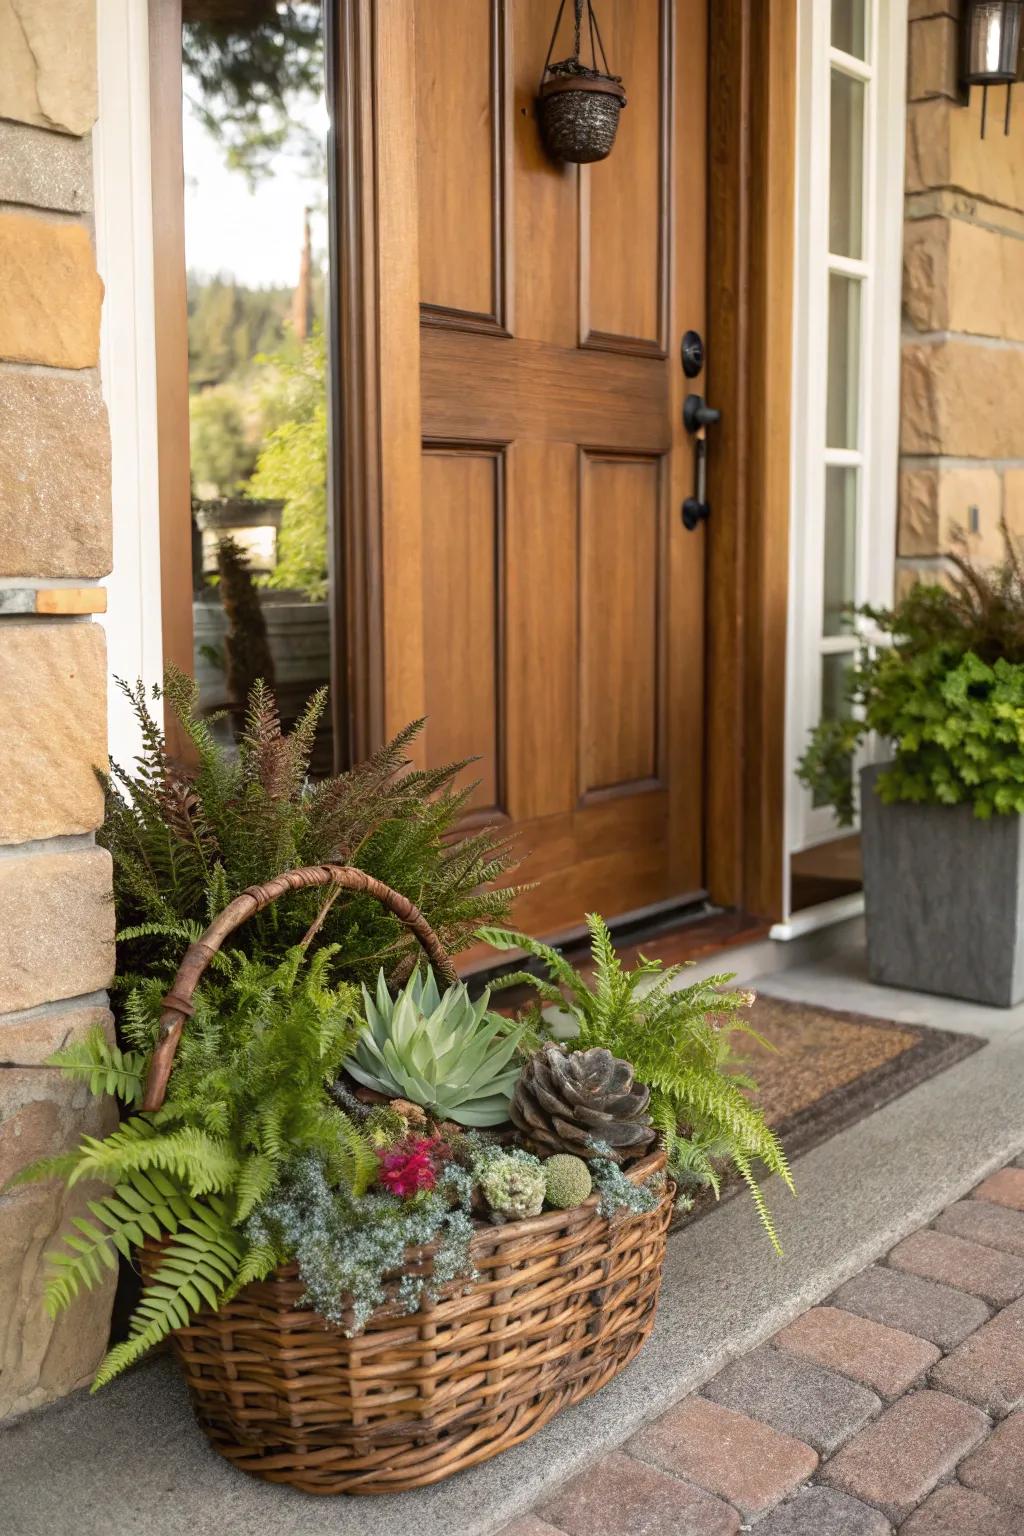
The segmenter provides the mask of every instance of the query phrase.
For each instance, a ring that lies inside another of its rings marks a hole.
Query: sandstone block
[[[92,166],[90,141],[14,122],[0,122],[0,202],[79,213],[92,207]]]
[[[913,101],[938,96],[955,98],[957,93],[958,59],[958,31],[956,22],[951,16],[936,15],[917,20],[910,26],[908,45],[908,100]]]
[[[950,220],[942,218],[908,220],[904,226],[903,273],[903,311],[917,331],[930,332],[948,329],[949,258]]]
[[[0,309],[0,359],[75,369],[94,367],[98,361],[100,309],[102,292],[89,233],[84,225],[58,222],[22,212],[0,212],[0,292],[5,297]]]
[[[96,771],[106,769],[106,639],[99,624],[17,622],[11,620],[0,628],[0,743],[0,844],[93,831],[103,819],[103,792]]]
[[[93,1292],[82,1295],[74,1309],[51,1322],[43,1307],[43,1290],[48,1266],[44,1256],[75,1217],[87,1216],[87,1201],[99,1194],[99,1185],[79,1185],[70,1193],[57,1181],[21,1187],[0,1198],[0,1294],[5,1298],[0,1313],[0,1418],[36,1407],[66,1393],[89,1379],[106,1346],[114,1284],[114,1274]],[[55,1071],[6,1069],[0,1072],[0,1165],[6,1174],[13,1164],[20,1168],[39,1155],[50,1155],[72,1146],[82,1134],[103,1135],[117,1121],[112,1103],[93,1099],[84,1085],[71,1085]]]
[[[910,196],[930,189],[953,188],[973,195],[989,203],[1017,211],[1024,207],[1024,124],[1017,115],[1008,136],[999,131],[989,131],[983,141],[980,136],[981,90],[973,89],[967,110],[943,96],[910,103],[907,111],[906,191]]]
[[[63,0],[56,6],[49,0],[0,0],[0,57],[5,63],[0,75],[0,116],[81,136],[94,124],[97,110],[96,49],[96,0]]]
[[[0,369],[0,576],[99,578],[112,568],[110,441],[106,410],[95,375],[71,378]]]
[[[902,355],[902,411],[901,444],[904,453],[929,455],[940,454],[968,458],[1024,458],[1024,418],[1018,403],[1024,396],[1024,345],[994,345],[958,338],[932,343],[906,342]]]
[[[899,483],[898,554],[903,557],[932,556],[949,553],[958,535],[966,536],[971,555],[982,564],[1000,561],[1003,548],[1000,530],[1003,488],[1000,473],[992,468],[930,468],[906,468],[901,471]]]
[[[1012,532],[1018,535],[1024,535],[1024,468],[1009,468],[1004,471],[1003,481],[1004,489],[1004,511],[1007,522]]]
[[[114,967],[114,912],[111,897],[111,861],[106,850],[92,848],[73,852],[28,854],[0,860],[0,1012],[12,1012],[50,1001],[92,993],[109,985]]]
[[[113,1019],[109,1009],[100,1006],[80,1007],[61,1005],[46,1005],[41,1008],[16,1014],[0,1015],[0,1069],[15,1067],[41,1067],[54,1052],[83,1037],[97,1026],[102,1027],[109,1039],[113,1040]]]

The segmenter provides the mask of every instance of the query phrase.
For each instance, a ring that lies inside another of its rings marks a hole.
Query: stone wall
[[[110,1120],[83,1087],[70,1086],[44,1061],[54,1049],[97,1025],[111,1029],[105,994],[113,963],[109,857],[94,844],[103,804],[95,770],[106,763],[106,662],[103,630],[87,616],[102,609],[103,593],[95,584],[111,567],[110,439],[97,372],[101,295],[92,239],[92,180],[89,131],[96,116],[95,0],[0,0],[0,909],[0,1186],[29,1160],[64,1149]],[[54,1323],[43,1309],[44,1254],[71,1216],[85,1213],[86,1187],[67,1197],[58,1184],[21,1188],[0,1197],[0,1418],[43,1403],[87,1380],[105,1346],[112,1293],[108,1283]]]
[[[910,0],[901,447],[897,565],[898,591],[916,577],[938,578],[955,529],[965,532],[978,559],[998,559],[1002,548],[999,528],[1002,515],[1015,532],[1024,534],[1024,90],[1016,87],[1010,135],[1003,137],[1004,87],[989,90],[986,138],[980,138],[981,91],[976,87],[966,108],[957,97],[958,0]]]

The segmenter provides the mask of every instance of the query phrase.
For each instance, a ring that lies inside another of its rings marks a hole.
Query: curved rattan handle
[[[458,978],[438,937],[414,902],[360,869],[350,866],[328,864],[291,870],[262,885],[249,887],[230,903],[187,950],[164,1002],[155,1049],[151,1060],[142,1107],[145,1112],[161,1108],[184,1021],[193,1014],[192,997],[205,970],[228,936],[243,923],[286,893],[330,884],[340,889],[372,896],[388,909],[415,935],[435,971],[447,983]]]

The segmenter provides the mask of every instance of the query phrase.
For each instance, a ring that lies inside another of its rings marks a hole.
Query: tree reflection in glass
[[[328,554],[326,353],[327,217],[326,142],[328,128],[321,5],[314,0],[184,0],[182,41],[186,259],[188,268],[189,390],[193,532],[194,656],[203,712],[225,711],[216,728],[229,741],[242,727],[246,694],[257,676],[274,686],[285,726],[292,724],[310,694],[330,681]],[[322,774],[333,766],[329,714],[319,731],[313,769]]]

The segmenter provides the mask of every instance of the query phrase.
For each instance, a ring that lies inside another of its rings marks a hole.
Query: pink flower
[[[389,1147],[378,1150],[379,1171],[378,1176],[379,1183],[392,1194],[401,1198],[408,1198],[419,1192],[433,1190],[437,1181],[437,1160],[443,1153],[443,1144],[438,1137],[410,1137]]]

